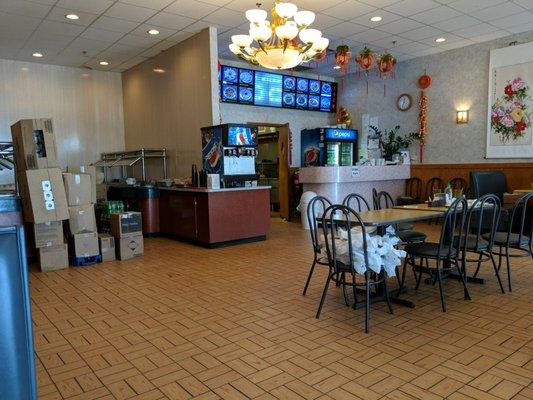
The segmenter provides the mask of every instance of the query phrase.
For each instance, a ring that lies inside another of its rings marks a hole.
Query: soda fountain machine
[[[303,167],[316,166],[350,166],[355,165],[358,159],[358,131],[353,129],[335,128],[316,128],[302,130],[301,135],[301,162]]]
[[[202,159],[204,171],[209,174],[219,174],[221,181],[221,187],[236,187],[253,186],[257,185],[258,176],[256,172],[255,164],[258,153],[258,127],[253,125],[243,124],[223,124],[215,126],[201,128],[202,138]]]

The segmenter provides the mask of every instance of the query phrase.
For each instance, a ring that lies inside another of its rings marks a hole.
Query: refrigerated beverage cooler
[[[258,176],[256,172],[256,159],[258,152],[258,127],[253,125],[241,124],[224,124],[215,126],[201,128],[202,136],[202,161],[204,171],[210,174],[219,174],[221,179],[221,185],[224,187],[241,187],[257,182]]]
[[[358,131],[353,129],[329,128],[317,128],[313,129],[306,129],[301,132],[301,162],[303,167],[316,166],[352,166],[357,162],[358,156]]]

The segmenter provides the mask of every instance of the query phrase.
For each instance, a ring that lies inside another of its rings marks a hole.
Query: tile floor
[[[405,294],[416,302],[415,310],[395,306],[393,316],[386,313],[384,303],[372,305],[370,335],[363,332],[364,311],[344,307],[340,290],[332,286],[320,320],[314,318],[325,276],[325,270],[317,271],[307,296],[300,296],[312,257],[307,234],[298,225],[273,220],[271,239],[264,242],[214,250],[208,250],[161,238],[145,240],[145,258],[124,262],[115,262],[48,273],[31,272],[32,304],[40,399],[283,399],[512,399],[533,399],[533,262],[529,259],[514,260],[514,292],[501,295],[488,267],[481,274],[489,279],[485,286],[470,285],[473,302],[463,301],[459,282],[447,281],[448,313],[441,313],[437,288],[425,284],[418,292]],[[435,230],[433,225],[422,224],[418,229]]]

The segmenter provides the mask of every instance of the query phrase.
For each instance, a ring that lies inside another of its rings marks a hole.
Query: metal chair
[[[353,289],[355,305],[360,303],[357,302],[357,287],[365,287],[365,333],[368,333],[369,329],[371,288],[378,284],[383,284],[384,288],[384,294],[387,302],[389,313],[393,313],[392,307],[389,296],[386,273],[382,272],[378,274],[372,272],[368,267],[367,234],[363,221],[356,211],[343,205],[331,205],[326,211],[323,216],[322,224],[327,252],[330,268],[316,317],[319,318],[328,291],[329,285],[332,280],[340,283],[343,287],[343,291],[346,303],[347,301],[345,286],[351,286]],[[358,283],[356,279],[356,273],[353,254],[352,226],[357,226],[361,231],[363,242],[364,263],[367,268],[364,274],[365,279],[364,283]],[[338,255],[337,240],[338,242],[337,234],[340,228],[347,228],[348,252],[346,262],[340,261]],[[352,283],[346,281],[346,274],[352,275]]]
[[[324,214],[325,210],[333,204],[326,198],[321,196],[316,196],[308,203],[307,212],[307,216],[309,224],[309,228],[313,250],[313,261],[302,295],[305,296],[316,264],[327,266],[329,265],[326,255],[322,253],[323,243],[320,243],[319,236],[319,229],[318,231],[319,223],[317,217]]]
[[[453,265],[457,271],[458,275],[463,284],[465,293],[465,299],[471,299],[468,289],[463,269],[458,260],[460,248],[454,244],[454,232],[458,232],[460,239],[463,235],[466,216],[466,212],[468,204],[464,196],[453,202],[443,217],[444,220],[441,229],[440,239],[438,243],[429,242],[417,243],[413,243],[406,245],[404,249],[407,253],[406,264],[412,265],[416,283],[415,289],[417,291],[422,280],[422,273],[428,273],[433,280],[434,285],[438,280],[442,312],[446,311],[443,282],[443,266],[448,265],[446,273],[450,273]],[[405,269],[401,279],[400,292],[405,282]],[[428,260],[434,260],[436,265],[432,267],[429,266]],[[420,258],[421,262],[418,266],[415,262],[415,258]],[[425,259],[426,265],[422,265]]]
[[[499,246],[499,251],[492,253],[498,255],[498,271],[501,269],[503,256],[505,257],[507,270],[509,291],[512,292],[512,281],[511,274],[510,257],[533,257],[533,217],[529,222],[530,230],[529,235],[525,235],[526,219],[528,204],[533,198],[533,193],[528,193],[518,199],[508,214],[507,231],[497,231],[494,236],[494,245]],[[510,254],[510,248],[522,252],[522,254]],[[488,241],[487,233],[482,237]]]
[[[374,187],[372,190],[372,194],[373,208],[374,210],[379,209],[379,205],[377,205],[378,197],[378,192]]]
[[[455,245],[461,248],[463,268],[466,275],[466,264],[469,262],[477,262],[477,267],[473,276],[474,278],[478,275],[482,262],[491,261],[502,293],[505,293],[496,263],[494,259],[492,249],[500,215],[501,205],[498,197],[493,194],[487,194],[474,201],[466,216],[465,233],[462,238],[455,236],[454,239]],[[467,259],[467,253],[479,254],[477,259]],[[490,227],[488,233],[486,227]]]
[[[370,211],[371,209],[368,203],[364,197],[356,193],[352,193],[347,195],[344,199],[342,204],[347,207],[352,209],[358,212],[366,211]]]
[[[397,201],[398,205],[402,205],[417,204],[421,202],[422,190],[422,183],[421,179],[416,177],[412,177],[406,181],[405,194],[404,196],[400,196]]]

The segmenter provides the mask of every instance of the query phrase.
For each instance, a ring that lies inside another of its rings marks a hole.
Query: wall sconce
[[[469,111],[467,110],[458,111],[456,113],[456,120],[457,124],[464,124],[468,123],[469,113]]]

